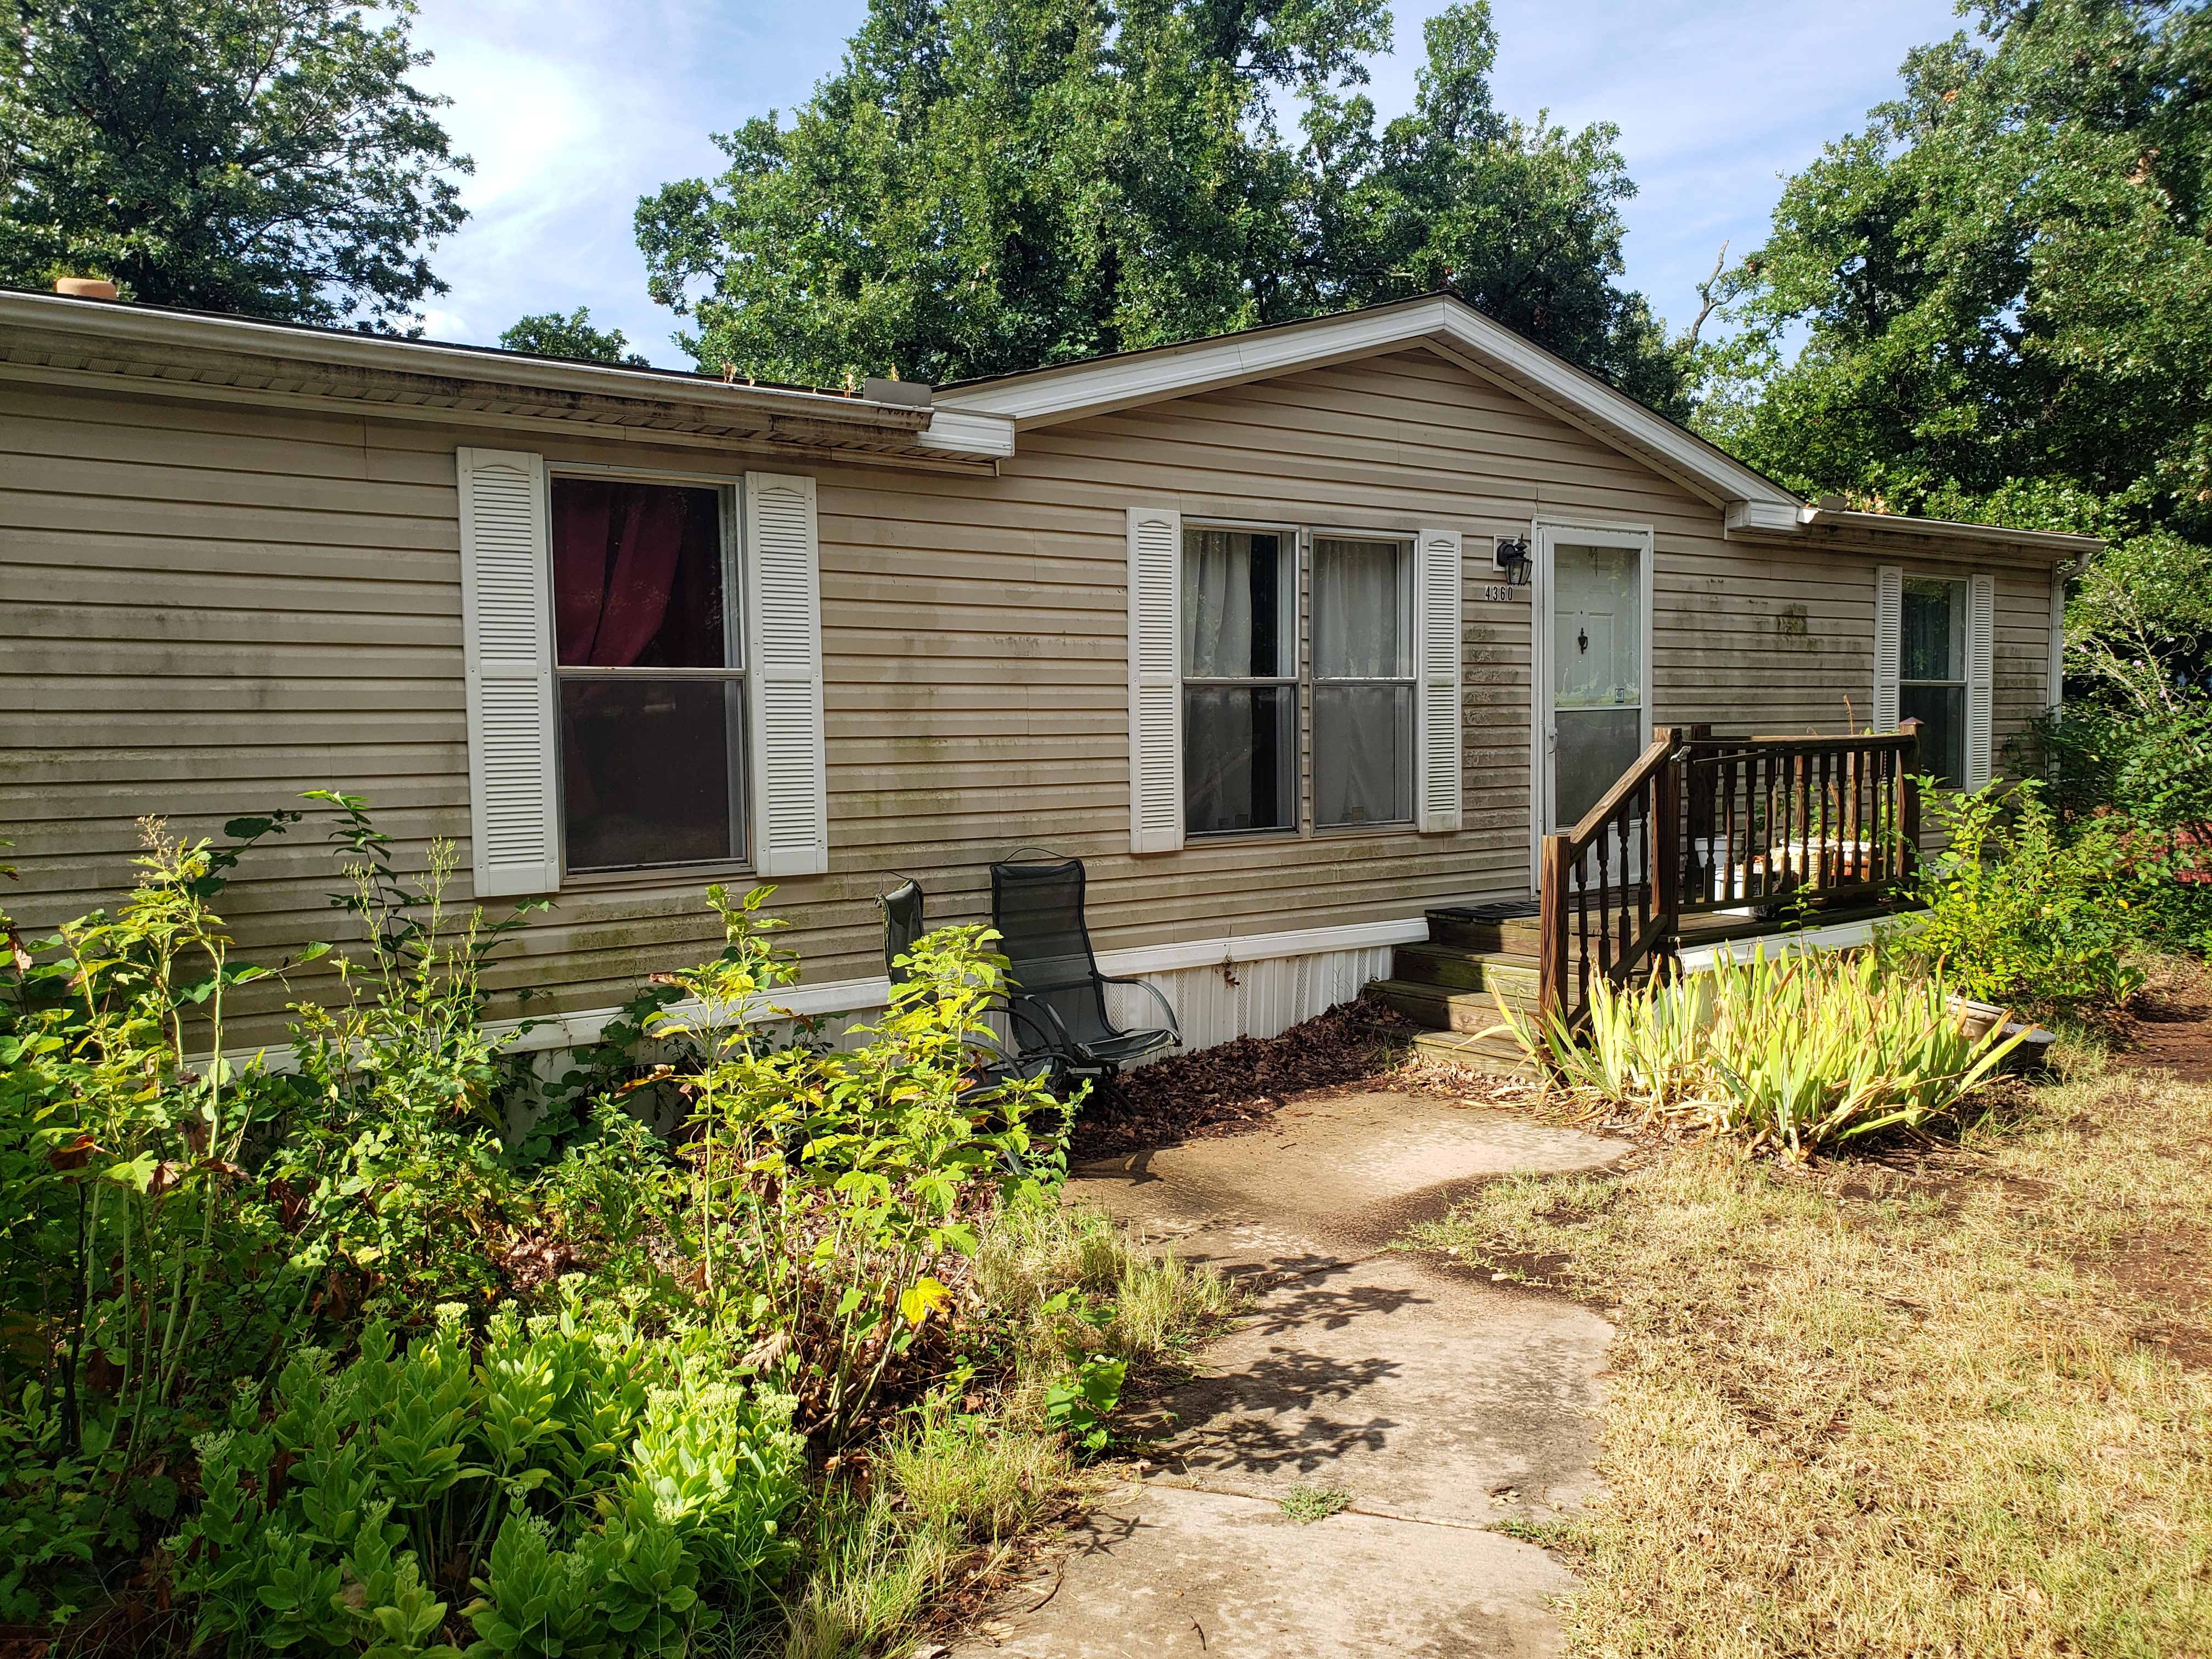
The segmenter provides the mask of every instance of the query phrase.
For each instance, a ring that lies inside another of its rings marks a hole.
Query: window
[[[1312,744],[1311,819],[1320,828],[1406,823],[1413,817],[1413,555],[1409,541],[1316,536],[1313,542],[1310,637],[1300,650],[1297,536],[1293,531],[1189,526],[1182,532],[1181,570],[1183,813],[1187,835],[1291,830],[1298,827],[1301,688],[1309,690]]]
[[[1965,749],[1967,720],[1968,663],[1966,581],[1909,577],[1903,582],[1898,687],[1899,719],[1918,719],[1922,723],[1921,765],[1948,787],[1957,787],[1966,775]]]
[[[1186,832],[1194,835],[1296,828],[1297,766],[1297,584],[1294,533],[1193,527],[1185,531],[1182,552],[1184,780]]]
[[[745,692],[735,599],[738,591],[725,490],[705,487],[556,476],[550,483],[555,649],[560,728],[559,792],[568,868],[603,870],[735,860],[744,856],[743,740]]]
[[[1413,817],[1413,550],[1409,542],[1315,538],[1311,622],[1313,626],[1314,822],[1323,827],[1405,822]]]

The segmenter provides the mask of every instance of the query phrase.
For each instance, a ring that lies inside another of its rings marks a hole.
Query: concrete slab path
[[[1136,1479],[1116,1486],[951,1659],[1019,1655],[1024,1659],[1504,1659],[1562,1651],[1556,1603],[1574,1581],[1545,1551],[1488,1529],[1505,1519],[1552,1520],[1574,1514],[1589,1491],[1599,1376],[1612,1327],[1589,1310],[1445,1263],[1382,1249],[1413,1224],[1440,1214],[1483,1178],[1520,1169],[1555,1172],[1602,1169],[1628,1152],[1626,1143],[1433,1097],[1376,1092],[1292,1103],[1267,1129],[1080,1168],[1070,1182],[1070,1201],[1095,1203],[1147,1236],[1245,1279],[1256,1292],[1252,1312],[1202,1355],[1202,1371],[1137,1424],[1154,1442]],[[1281,1507],[1295,1486],[1339,1488],[1350,1495],[1345,1512],[1304,1525]]]

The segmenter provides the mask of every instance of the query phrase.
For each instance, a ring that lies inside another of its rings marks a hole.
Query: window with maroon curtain
[[[744,694],[720,490],[709,488],[556,476],[551,483],[555,627],[562,735],[561,770],[567,865],[574,871],[732,860],[744,855],[741,749]]]

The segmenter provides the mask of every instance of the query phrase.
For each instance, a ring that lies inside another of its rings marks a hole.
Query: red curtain
[[[668,486],[562,478],[553,490],[553,552],[557,664],[565,667],[720,666],[726,662],[720,590],[719,502],[714,492]],[[571,720],[564,720],[565,787],[570,814],[590,815],[598,805],[588,765],[579,750]],[[579,712],[600,700],[609,687],[586,684],[563,689],[564,708]]]

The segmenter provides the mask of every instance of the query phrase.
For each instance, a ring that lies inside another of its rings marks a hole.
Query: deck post
[[[1540,951],[1538,965],[1538,1015],[1540,1033],[1549,1031],[1553,1018],[1565,1021],[1568,958],[1569,835],[1548,835],[1542,839],[1540,867]]]
[[[1677,753],[1671,754],[1653,779],[1652,873],[1654,908],[1669,947],[1679,921],[1679,900],[1681,870],[1681,785],[1687,762]],[[1682,740],[1679,727],[1656,727],[1654,739],[1664,739],[1679,750]]]

